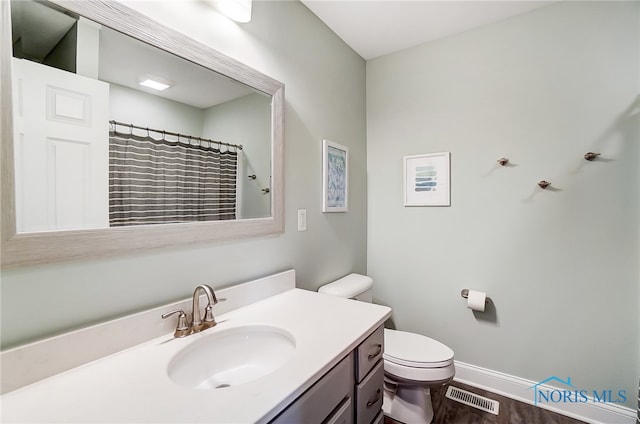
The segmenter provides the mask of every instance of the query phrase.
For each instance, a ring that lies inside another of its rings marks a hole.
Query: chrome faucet
[[[176,337],[185,337],[191,334],[205,330],[216,325],[215,319],[213,315],[213,307],[218,301],[212,288],[207,285],[198,285],[195,289],[193,295],[192,315],[191,322],[187,325],[187,317],[183,310],[175,310],[162,315],[163,319],[178,313],[178,323],[174,335]],[[201,320],[200,309],[200,304],[199,293],[201,290],[207,295],[208,302],[204,310],[204,318]]]
[[[198,285],[194,291],[193,296],[192,315],[191,326],[192,332],[199,332],[208,328],[215,326],[216,322],[212,311],[213,305],[217,304],[218,302],[213,290],[209,285]],[[208,299],[208,303],[204,310],[204,317],[201,321],[199,307],[199,292],[200,290],[204,291]]]

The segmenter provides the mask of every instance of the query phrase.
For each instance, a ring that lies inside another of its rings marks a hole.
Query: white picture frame
[[[450,206],[450,152],[442,152],[438,153],[434,153],[404,156],[404,207],[419,206]]]
[[[349,149],[337,143],[325,139],[323,142],[323,197],[322,212],[348,212],[348,177]]]

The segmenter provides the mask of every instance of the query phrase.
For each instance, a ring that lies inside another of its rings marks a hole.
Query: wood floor
[[[445,397],[447,386],[431,390],[434,413],[434,419],[432,424],[586,424],[581,421],[499,395],[453,381],[453,386],[500,402],[499,416],[487,413]],[[384,424],[398,424],[385,416]]]

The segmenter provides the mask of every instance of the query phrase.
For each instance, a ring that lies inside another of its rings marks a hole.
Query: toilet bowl
[[[455,369],[453,361],[454,352],[447,346],[431,338],[413,333],[395,330],[385,329],[385,350],[383,355],[385,376],[385,386],[383,408],[384,413],[396,421],[404,423],[431,423],[434,414],[430,394],[430,387],[436,387],[449,383],[455,375]]]
[[[383,408],[384,415],[400,423],[413,424],[431,423],[434,414],[430,396],[430,388],[446,384],[452,380],[455,374],[455,369],[453,360],[454,354],[453,350],[438,341],[419,334],[396,330],[384,329],[384,342],[383,365],[385,382]],[[373,280],[367,276],[356,274],[351,274],[319,288],[320,293],[372,302],[372,292]]]

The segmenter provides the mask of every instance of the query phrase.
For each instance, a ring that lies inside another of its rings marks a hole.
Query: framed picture
[[[344,212],[348,211],[348,148],[328,140],[323,140],[323,212]]]
[[[436,153],[406,156],[404,158],[404,206],[450,206],[450,152],[444,152],[442,153]]]

